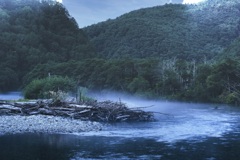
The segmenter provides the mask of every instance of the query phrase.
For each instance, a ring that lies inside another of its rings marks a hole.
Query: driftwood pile
[[[51,115],[56,116],[69,117],[75,119],[95,121],[102,122],[125,122],[148,121],[154,121],[153,112],[146,112],[136,108],[132,109],[128,108],[124,103],[107,101],[103,102],[93,102],[86,104],[82,104],[70,103],[58,101],[55,102],[51,101],[40,101],[29,103],[23,102],[25,103],[13,103],[1,101],[0,104],[0,115],[26,115],[24,116],[33,115]]]

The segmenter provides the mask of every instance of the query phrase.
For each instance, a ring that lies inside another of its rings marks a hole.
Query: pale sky
[[[71,16],[73,16],[76,20],[77,21],[80,28],[94,24],[104,21],[108,19],[113,19],[125,13],[142,8],[152,7],[155,6],[162,5],[166,3],[196,3],[203,0],[56,0],[58,1],[63,3],[63,4],[68,10]]]
[[[204,0],[183,0],[183,3],[186,4],[192,4],[202,2]]]

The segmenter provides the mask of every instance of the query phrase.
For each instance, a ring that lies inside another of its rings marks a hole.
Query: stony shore
[[[54,116],[39,115],[25,116],[15,115],[13,116],[0,116],[0,135],[7,134],[28,133],[75,133],[91,131],[97,131],[102,130],[103,125],[102,124],[97,122],[83,121],[60,117]]]

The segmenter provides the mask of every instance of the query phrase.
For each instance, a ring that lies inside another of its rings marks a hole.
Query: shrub
[[[42,79],[36,79],[29,83],[24,89],[24,97],[28,99],[48,98],[50,98],[49,95],[50,91],[56,92],[60,90],[64,92],[68,92],[73,91],[76,87],[76,83],[71,79],[67,77],[55,76],[51,76],[53,77],[50,77]]]
[[[66,101],[67,100],[68,94],[66,92],[59,90],[57,92],[51,91],[49,91],[50,97],[53,101],[54,102],[58,102],[61,101],[59,102]]]
[[[92,98],[87,96],[88,89],[84,87],[78,87],[76,100],[78,104],[79,103],[81,103],[92,102],[96,100]]]
[[[232,93],[226,92],[225,92],[219,96],[219,98],[220,102],[230,104],[239,104],[239,98],[236,92],[230,92]]]

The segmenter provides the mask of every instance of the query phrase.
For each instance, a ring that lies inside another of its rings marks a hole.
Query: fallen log
[[[18,114],[22,113],[21,109],[17,107],[11,106],[13,105],[5,104],[0,104],[0,115],[7,115]]]
[[[49,101],[37,101],[34,103],[20,103],[0,102],[0,115],[6,114],[7,115],[13,114],[22,115],[28,116],[26,115],[36,115],[40,114],[45,115],[51,115],[65,117],[69,117],[75,119],[94,121],[103,122],[123,122],[146,121],[154,121],[153,112],[146,112],[137,108],[128,108],[124,103],[120,103],[108,101],[102,102],[96,102],[96,101],[88,103],[81,104],[77,104],[64,102],[54,102],[47,100]]]

